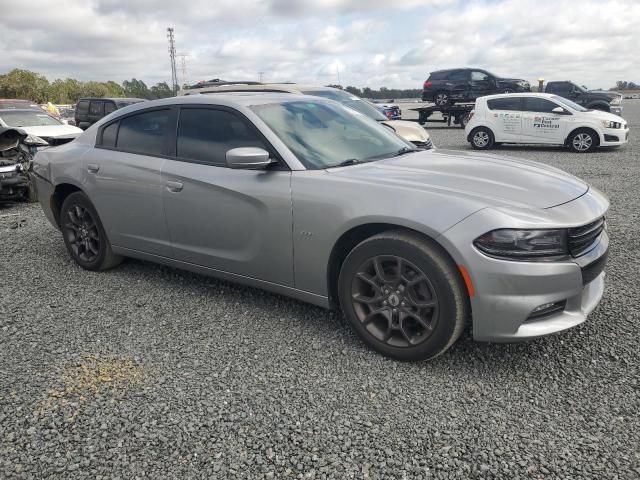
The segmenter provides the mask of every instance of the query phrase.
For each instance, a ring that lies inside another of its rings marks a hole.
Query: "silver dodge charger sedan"
[[[470,321],[475,340],[514,341],[555,333],[582,323],[602,298],[609,239],[606,229],[607,198],[584,182],[557,169],[527,161],[457,151],[420,150],[385,127],[332,101],[308,96],[264,93],[180,97],[136,104],[110,114],[72,142],[37,154],[34,169],[40,202],[48,219],[60,230],[70,255],[83,269],[102,270],[116,266],[124,257],[135,257],[259,287],[329,308],[340,308],[360,338],[376,351],[400,360],[424,360],[446,352]]]

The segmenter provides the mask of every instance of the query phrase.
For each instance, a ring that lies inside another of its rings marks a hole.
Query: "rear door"
[[[471,98],[472,91],[470,80],[470,71],[462,69],[463,70],[453,70],[447,75],[446,84],[449,88],[453,99],[462,100],[467,100]]]
[[[510,142],[519,143],[522,139],[522,105],[523,98],[515,95],[511,95],[507,97],[495,98],[487,100],[487,119],[495,136],[495,140],[499,142]]]
[[[548,99],[539,97],[524,97],[522,117],[522,136],[523,142],[550,144],[563,144],[566,136],[570,115],[562,115],[551,111],[560,105]]]
[[[253,125],[240,113],[226,107],[204,106],[181,106],[174,158],[166,160],[162,173],[164,185],[163,194],[166,217],[175,258],[182,261],[218,270],[287,286],[293,286],[291,173],[283,164],[272,169],[260,170],[231,169],[226,166],[226,152],[232,148],[245,147],[261,147],[275,154],[272,148]]]
[[[176,110],[167,107],[133,113],[101,127],[98,133],[96,148],[89,150],[83,159],[86,179],[86,189],[99,214],[110,240],[114,245],[159,256],[170,257],[172,253],[166,224],[162,197],[164,186],[160,175],[169,141],[175,130]]]

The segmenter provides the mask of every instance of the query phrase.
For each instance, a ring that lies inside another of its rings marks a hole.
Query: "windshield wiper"
[[[415,152],[419,150],[415,148],[405,147],[403,147],[399,150],[398,150],[394,156],[400,156],[405,154]]]
[[[331,166],[330,168],[347,166],[354,165],[362,163],[366,163],[365,161],[356,159],[355,158],[351,158],[343,161],[337,164]]]

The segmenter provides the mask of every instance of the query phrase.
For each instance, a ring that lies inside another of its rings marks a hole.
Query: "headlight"
[[[622,127],[622,124],[619,122],[602,120],[602,125],[606,128],[618,129]]]
[[[492,257],[510,260],[531,261],[544,261],[557,260],[568,256],[567,231],[563,229],[533,230],[499,229],[487,233],[479,237],[474,241],[474,245],[482,252]]]
[[[49,145],[48,142],[41,138],[37,136],[30,134],[23,140],[24,145],[39,146],[45,146]]]

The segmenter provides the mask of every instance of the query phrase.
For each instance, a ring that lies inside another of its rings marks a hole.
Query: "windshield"
[[[552,99],[576,111],[580,112],[584,112],[589,111],[589,110],[583,107],[578,104],[571,101],[565,98],[557,96],[553,96]]]
[[[388,120],[381,112],[372,105],[364,100],[347,92],[338,90],[311,90],[309,91],[304,91],[301,93],[308,95],[331,99],[340,103],[368,117],[378,121],[384,121]]]
[[[38,126],[61,125],[62,123],[56,119],[44,113],[40,113],[36,111],[4,111],[0,113],[0,117],[9,127],[33,127]]]
[[[299,159],[309,169],[321,169],[333,167],[343,164],[366,162],[416,150],[413,145],[403,140],[387,128],[358,113],[331,102],[316,102],[303,100],[251,106],[251,108]]]

